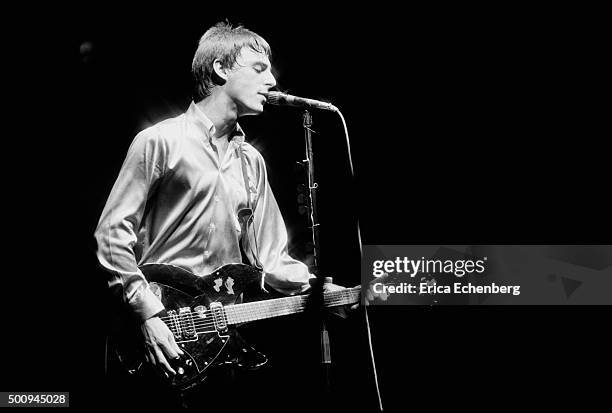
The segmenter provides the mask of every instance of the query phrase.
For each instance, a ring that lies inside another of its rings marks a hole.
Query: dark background
[[[71,391],[72,405],[90,405],[111,396],[103,385],[104,337],[103,277],[96,266],[93,230],[132,138],[142,128],[186,110],[191,94],[190,64],[199,38],[209,26],[225,18],[254,30],[270,42],[279,87],[292,94],[331,101],[343,111],[350,134],[356,182],[351,181],[341,121],[335,114],[315,111],[313,129],[321,227],[322,269],[342,285],[358,285],[360,271],[355,220],[359,216],[363,244],[577,244],[610,243],[604,204],[609,131],[603,121],[604,28],[596,10],[459,7],[399,8],[356,6],[344,10],[287,3],[283,6],[262,5],[255,11],[233,7],[234,12],[207,7],[167,6],[127,10],[125,6],[83,6],[23,13],[24,23],[8,37],[18,53],[6,66],[15,71],[17,119],[5,155],[8,213],[12,268],[5,294],[12,300],[6,351],[8,365],[2,386],[7,390]],[[594,400],[600,389],[592,374],[610,371],[609,339],[604,336],[608,308],[447,308],[389,307],[370,310],[370,320],[383,400],[388,407],[408,408],[419,402],[434,407],[447,402],[476,406],[488,395],[521,407],[529,395],[547,402],[582,402]],[[307,254],[304,216],[297,213],[295,161],[303,159],[304,143],[300,109],[268,107],[262,116],[240,120],[249,140],[265,155],[272,186],[292,237],[292,254],[302,257]],[[362,312],[343,323],[333,323],[332,338],[337,393],[351,407],[376,408]],[[316,389],[317,332],[302,330],[297,320],[263,324],[263,345],[272,348],[280,361],[310,368],[297,380]]]

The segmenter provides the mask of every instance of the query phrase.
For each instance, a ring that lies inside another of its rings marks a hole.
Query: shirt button
[[[216,194],[214,197],[214,202],[219,202],[219,198]]]

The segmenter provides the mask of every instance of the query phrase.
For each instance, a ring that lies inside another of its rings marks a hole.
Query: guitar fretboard
[[[231,325],[235,324],[299,313],[304,311],[306,307],[308,296],[302,295],[299,296],[289,297],[224,306],[227,323]],[[324,306],[329,307],[352,304],[356,303],[359,299],[360,287],[356,287],[330,292],[324,293]]]

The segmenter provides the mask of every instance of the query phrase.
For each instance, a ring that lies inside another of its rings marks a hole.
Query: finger
[[[357,310],[359,306],[359,303],[352,305],[350,308],[351,311]]]
[[[177,352],[174,347],[169,343],[162,345],[162,349],[165,356],[169,359],[178,359],[179,357],[178,353]]]
[[[371,291],[372,290],[367,290],[366,293],[366,301],[373,301],[374,297]]]
[[[179,357],[176,350],[175,351],[176,344],[177,343],[173,342],[173,338],[169,336],[168,336],[166,341],[161,341],[158,343],[161,348],[163,352],[167,357],[169,359],[178,359]]]
[[[155,347],[155,355],[157,359],[158,365],[160,365],[163,370],[168,372],[172,374],[172,375],[176,375],[176,373],[172,367],[170,365],[166,359],[162,351],[159,347]]]
[[[384,283],[390,276],[390,274],[389,273],[385,273],[384,275],[380,277],[375,280],[376,281]]]
[[[151,365],[156,366],[157,364],[156,360],[149,348],[147,348],[145,354],[147,360]]]
[[[170,334],[169,339],[170,347],[177,353],[181,356],[185,354],[184,353],[178,345],[175,340],[174,335]],[[179,356],[178,356],[174,358],[179,358]]]
[[[338,313],[337,313],[341,318],[346,319],[348,316],[348,310],[347,306],[343,306],[345,305],[338,307]]]

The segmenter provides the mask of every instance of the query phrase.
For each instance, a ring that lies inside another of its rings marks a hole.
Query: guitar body
[[[263,275],[258,269],[244,264],[227,264],[205,276],[197,276],[182,268],[166,264],[147,264],[140,267],[149,282],[152,291],[165,306],[165,314],[160,314],[160,319],[167,325],[185,355],[175,361],[169,361],[177,374],[167,379],[169,385],[180,390],[185,390],[205,381],[210,370],[223,364],[233,364],[245,369],[255,369],[267,363],[267,358],[247,344],[233,327],[247,322],[303,312],[309,305],[307,296],[300,295],[241,303],[243,293],[261,291],[260,284]],[[121,364],[132,374],[145,374],[154,372],[150,364],[146,362],[140,321],[130,319],[126,310],[117,314],[114,331],[111,335],[111,340]],[[326,307],[340,306],[358,302],[361,289],[357,287],[324,293],[322,305]]]
[[[212,273],[202,277],[197,276],[179,267],[163,264],[147,264],[140,267],[150,284],[151,289],[166,307],[166,314],[161,317],[175,335],[175,340],[185,354],[177,361],[170,362],[177,374],[168,379],[168,384],[173,387],[184,390],[206,380],[207,373],[211,368],[224,364],[235,364],[248,369],[258,368],[267,362],[266,357],[252,348],[242,340],[236,330],[224,322],[224,312],[213,310],[236,304],[244,291],[251,287],[257,287],[261,280],[261,272],[255,268],[244,264],[230,264],[222,266]],[[127,320],[124,312],[123,317],[117,317],[116,328],[112,335],[112,339],[119,361],[131,374],[150,374],[152,369],[145,360],[142,335],[139,322]]]

